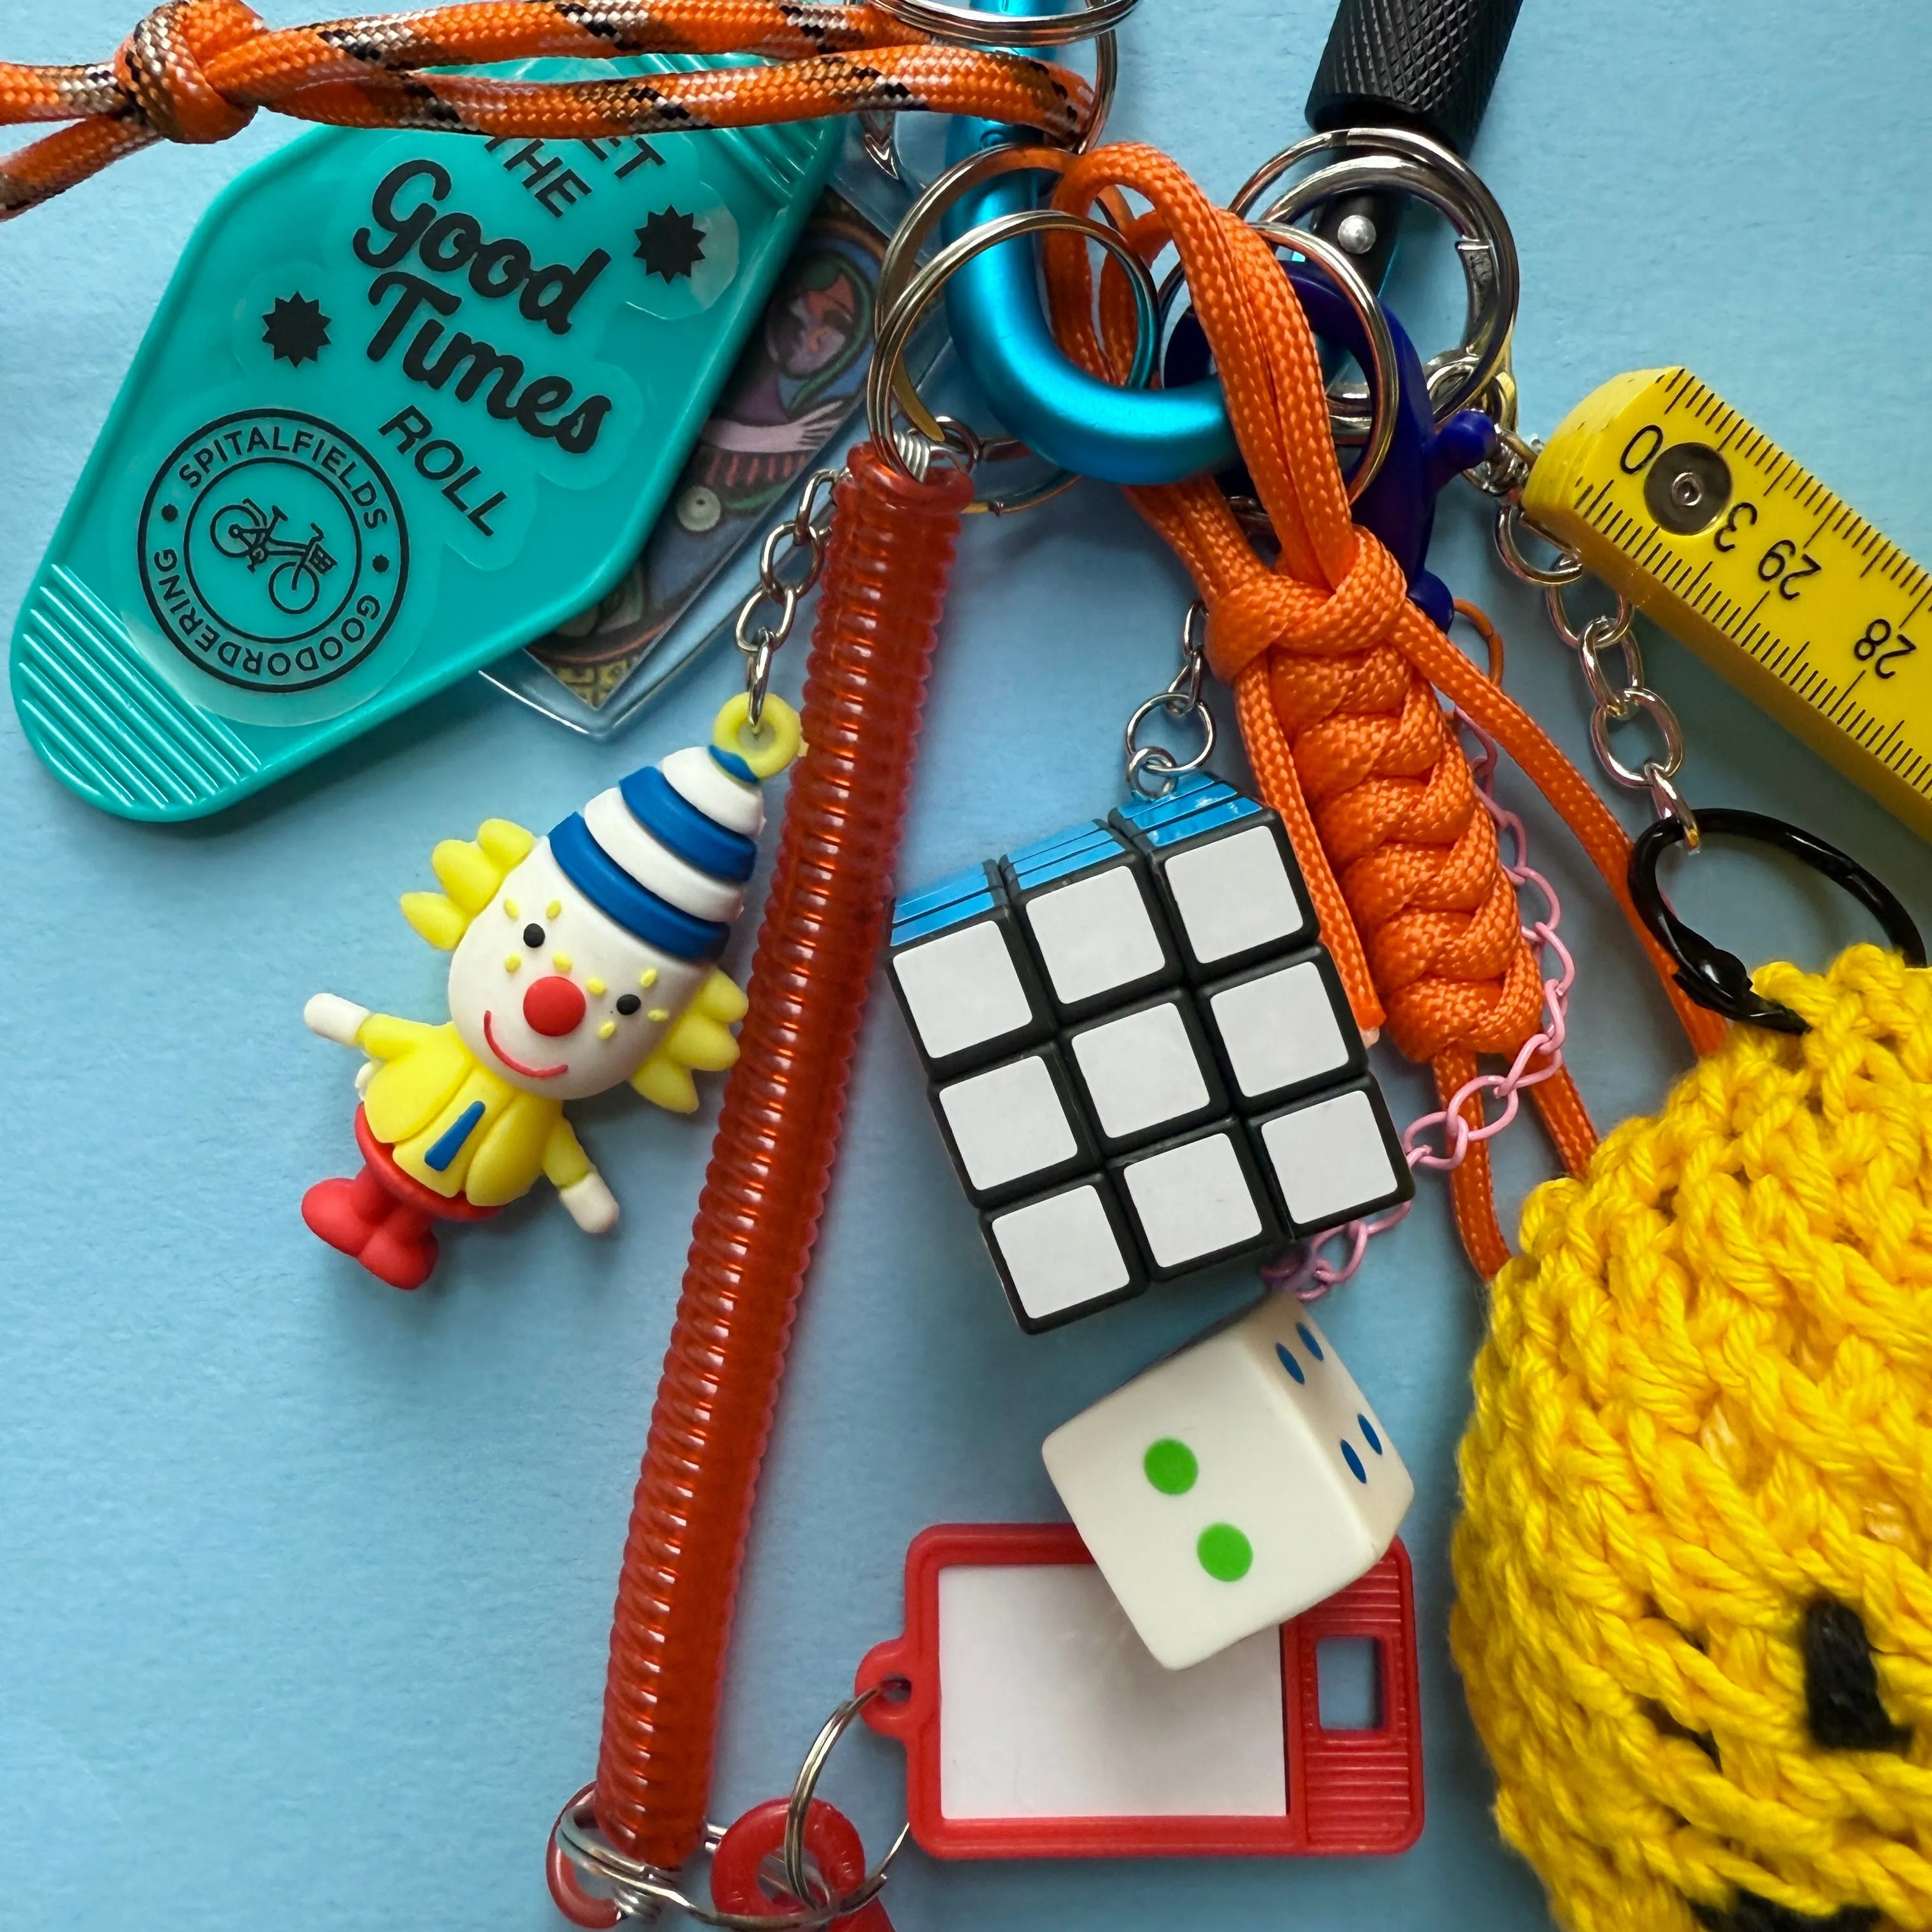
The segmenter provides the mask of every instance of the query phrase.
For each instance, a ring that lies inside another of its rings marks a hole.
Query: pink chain
[[[1534,887],[1547,907],[1544,917],[1522,928],[1525,938],[1554,966],[1544,980],[1544,1027],[1524,1042],[1507,1073],[1478,1075],[1456,1091],[1444,1107],[1414,1120],[1403,1136],[1404,1153],[1412,1167],[1445,1172],[1461,1165],[1472,1144],[1492,1138],[1510,1125],[1520,1110],[1520,1094],[1551,1077],[1562,1064],[1568,1001],[1575,976],[1574,962],[1558,934],[1562,906],[1552,885],[1528,864],[1528,836],[1521,819],[1498,802],[1492,788],[1499,752],[1495,742],[1472,721],[1452,705],[1452,722],[1476,740],[1481,754],[1471,761],[1478,796],[1502,832],[1509,836],[1515,857],[1502,868],[1516,888]],[[1330,1230],[1261,1270],[1265,1285],[1313,1302],[1350,1279],[1361,1265],[1369,1240],[1401,1222],[1413,1202],[1406,1202],[1384,1214]],[[1464,1118],[1464,1106],[1472,1099],[1501,1102],[1499,1112],[1472,1129]],[[1348,1244],[1345,1255],[1331,1261],[1323,1251],[1337,1240]],[[1440,1131],[1446,1140],[1440,1150],[1425,1142]]]

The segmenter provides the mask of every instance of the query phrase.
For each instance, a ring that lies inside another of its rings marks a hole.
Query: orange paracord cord
[[[1444,1102],[1475,1073],[1478,1054],[1511,1056],[1538,1028],[1543,992],[1487,814],[1437,694],[1448,697],[1507,750],[1564,818],[1641,935],[1624,880],[1629,842],[1605,806],[1541,730],[1409,601],[1402,570],[1377,538],[1354,525],[1335,454],[1319,359],[1307,322],[1272,249],[1239,218],[1214,206],[1176,164],[1150,147],[1126,143],[1098,149],[1068,171],[1056,201],[1082,212],[1108,188],[1131,188],[1153,205],[1130,232],[1149,260],[1172,241],[1223,383],[1237,438],[1281,547],[1273,570],[1262,562],[1212,478],[1129,490],[1134,503],[1182,557],[1208,607],[1209,662],[1234,690],[1244,736],[1261,791],[1288,824],[1357,1018],[1366,1030],[1384,1026],[1405,1054],[1430,1065]],[[1060,340],[1088,370],[1121,381],[1132,357],[1136,321],[1124,277],[1112,268],[1103,280],[1101,327],[1093,321],[1091,268],[1084,247],[1058,236],[1046,242],[1048,288]],[[1452,1178],[1456,1223],[1472,1258],[1486,1276],[1508,1258],[1480,1144]],[[1565,1165],[1580,1171],[1596,1138],[1573,1082],[1562,1070],[1531,1090]],[[1644,936],[1693,1043],[1706,1052],[1722,1036],[1723,1024],[1671,985],[1668,961]]]
[[[262,107],[324,124],[557,139],[602,139],[803,120],[864,111],[934,110],[1024,125],[1064,143],[1084,128],[1093,98],[1088,85],[1068,70],[1029,58],[934,44],[872,7],[765,0],[490,0],[274,30],[240,0],[166,0],[138,25],[110,63],[57,68],[0,63],[0,124],[71,119],[79,124],[0,159],[0,220],[23,212],[155,140],[212,143],[238,134]],[[606,60],[643,53],[712,55],[755,52],[777,64],[574,82],[517,82],[430,71],[434,68],[560,56]]]

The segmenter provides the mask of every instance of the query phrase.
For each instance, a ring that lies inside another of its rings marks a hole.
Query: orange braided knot
[[[1606,807],[1541,730],[1408,601],[1402,570],[1376,537],[1354,525],[1334,450],[1319,358],[1308,324],[1271,248],[1238,218],[1213,205],[1178,166],[1150,147],[1126,143],[1097,150],[1068,171],[1055,200],[1082,211],[1109,188],[1130,188],[1153,204],[1130,232],[1150,262],[1172,242],[1222,380],[1237,437],[1281,548],[1274,569],[1262,563],[1211,478],[1128,493],[1186,565],[1209,610],[1209,660],[1234,689],[1244,739],[1261,791],[1288,824],[1358,1019],[1366,1030],[1384,1025],[1405,1054],[1431,1064],[1444,1100],[1474,1072],[1478,1054],[1512,1055],[1540,1028],[1543,990],[1489,817],[1438,693],[1447,697],[1510,752],[1570,824],[1640,933],[1624,880],[1628,842]],[[1070,352],[1092,372],[1124,380],[1137,326],[1124,275],[1106,273],[1097,327],[1085,250],[1058,236],[1046,243],[1047,280],[1057,328]],[[1508,1256],[1489,1198],[1486,1156],[1474,1148],[1455,1179],[1458,1222],[1479,1266],[1492,1273]],[[1531,1090],[1567,1166],[1580,1172],[1596,1138],[1570,1077],[1562,1071]],[[1672,991],[1688,1030],[1700,1048],[1716,1043],[1722,1024]]]
[[[871,110],[960,112],[1029,127],[1062,143],[1078,137],[1091,109],[1091,90],[1072,73],[1035,59],[935,44],[874,8],[799,0],[493,0],[274,30],[240,0],[166,0],[135,28],[111,64],[46,68],[0,63],[0,124],[76,119],[79,124],[0,160],[0,219],[24,212],[154,140],[212,143],[238,134],[262,107],[330,124],[560,138],[604,138],[804,119]],[[428,70],[557,56],[607,60],[638,54],[716,55],[734,52],[759,55],[782,64],[584,82],[518,82]]]

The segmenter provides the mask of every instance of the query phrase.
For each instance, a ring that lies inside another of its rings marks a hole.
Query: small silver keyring
[[[722,1911],[693,1900],[677,1882],[677,1875],[631,1858],[617,1850],[596,1826],[592,1803],[596,1786],[586,1786],[566,1805],[552,1830],[552,1856],[561,1856],[579,1871],[593,1874],[611,1889],[612,1900],[622,1916],[637,1916],[652,1906],[669,1906],[719,1932],[817,1932],[859,1912],[884,1891],[890,1865],[908,1838],[910,1826],[904,1828],[885,1858],[850,1892],[796,1912],[758,1916]],[[706,1856],[715,1856],[726,1835],[722,1827],[707,1823],[700,1850]],[[800,1898],[811,1895],[808,1889],[794,1893]]]
[[[1367,454],[1346,482],[1349,501],[1355,502],[1373,481],[1393,442],[1400,405],[1400,368],[1385,314],[1350,256],[1306,229],[1251,222],[1248,224],[1274,245],[1298,253],[1327,273],[1356,315],[1370,344],[1375,408],[1364,437],[1350,439],[1349,430],[1359,419],[1331,411],[1330,421],[1339,447],[1347,440],[1366,442]],[[1159,324],[1164,338],[1174,301],[1185,285],[1185,270],[1178,264],[1164,277],[1157,292]]]
[[[886,1682],[871,1685],[842,1704],[826,1721],[804,1760],[790,1796],[782,1850],[786,1881],[793,1896],[802,1900],[811,1898],[810,1876],[806,1867],[806,1833],[816,1790],[834,1749],[868,1706],[886,1690]],[[907,1841],[910,1829],[909,1820],[901,1830],[873,1874],[881,1882]]]
[[[892,409],[905,348],[926,313],[958,268],[991,248],[1022,236],[1046,232],[1073,232],[1103,246],[1121,261],[1136,297],[1139,332],[1133,372],[1144,384],[1151,371],[1158,332],[1154,284],[1145,264],[1117,231],[1085,216],[1048,207],[1015,211],[973,229],[937,253],[886,306],[881,297],[874,357],[867,373],[866,400],[868,424],[874,444],[896,468],[917,481],[892,430]],[[1031,506],[1068,486],[1065,472],[1058,472],[1046,483],[1012,498],[983,500],[978,507],[997,513]],[[921,404],[905,412],[922,434],[936,418]]]
[[[1606,708],[1599,706],[1592,710],[1590,722],[1592,745],[1604,768],[1618,784],[1631,790],[1653,791],[1656,776],[1672,780],[1682,768],[1685,748],[1681,725],[1669,706],[1654,692],[1641,687],[1628,692],[1623,722],[1642,710],[1656,726],[1664,743],[1664,755],[1661,760],[1648,760],[1640,768],[1633,768],[1618,758],[1612,748],[1610,734],[1612,716]]]
[[[1249,224],[1275,248],[1293,250],[1324,271],[1353,310],[1370,344],[1373,404],[1366,447],[1346,484],[1348,501],[1356,502],[1373,482],[1393,446],[1401,403],[1400,366],[1386,314],[1347,252],[1308,230],[1270,219]]]
[[[936,40],[992,51],[1052,48],[1073,44],[1119,28],[1135,10],[1139,0],[1090,0],[1064,14],[1009,15],[990,13],[980,8],[947,4],[944,0],[873,0],[880,12]]]
[[[1120,74],[1120,59],[1117,34],[1108,30],[1096,35],[1093,104],[1080,137],[1066,152],[1077,156],[1088,153],[1097,144],[1106,126],[1117,94]],[[902,116],[898,110],[862,111],[856,118],[864,151],[877,169],[890,179],[922,193],[931,183],[916,183],[898,146]]]
[[[1426,201],[1446,217],[1456,232],[1468,297],[1463,343],[1432,358],[1424,367],[1430,374],[1466,361],[1465,373],[1432,399],[1437,421],[1442,421],[1482,393],[1505,364],[1520,293],[1520,266],[1512,233],[1502,208],[1478,175],[1449,148],[1406,128],[1375,128],[1338,130],[1310,136],[1279,152],[1250,176],[1228,205],[1246,218],[1282,173],[1318,153],[1342,157],[1292,187],[1264,209],[1263,220],[1286,221],[1340,195],[1380,190],[1401,192]]]
[[[956,202],[980,188],[1012,172],[1036,172],[1064,176],[1078,157],[1070,151],[1040,146],[1002,144],[975,152],[946,169],[922,191],[897,226],[880,262],[877,284],[876,310],[882,317],[897,304],[917,269],[918,257],[944,214]],[[902,368],[894,377],[893,388],[899,408],[916,428],[930,440],[937,440],[936,416],[920,399],[909,374]]]
[[[1527,518],[1519,500],[1505,500],[1497,512],[1494,534],[1496,546],[1501,561],[1518,580],[1549,590],[1558,590],[1579,581],[1586,572],[1581,556],[1542,532]],[[1553,563],[1542,566],[1532,562],[1522,550],[1518,530],[1525,526],[1556,547],[1558,554]]]
[[[1216,748],[1216,727],[1212,712],[1204,705],[1189,702],[1183,694],[1167,691],[1156,694],[1138,706],[1130,718],[1125,733],[1127,782],[1131,788],[1149,797],[1162,796],[1167,788],[1165,782],[1205,766]],[[1139,746],[1137,734],[1142,724],[1157,710],[1163,710],[1177,720],[1190,718],[1198,721],[1202,729],[1204,741],[1199,751],[1186,759],[1178,758],[1162,746]],[[1162,782],[1160,791],[1148,792],[1140,780],[1147,773]]]

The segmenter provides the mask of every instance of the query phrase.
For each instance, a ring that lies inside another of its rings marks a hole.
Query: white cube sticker
[[[991,1232],[1022,1307],[1030,1318],[1038,1321],[1074,1306],[1118,1293],[1130,1285],[1132,1276],[1096,1184],[1088,1183],[998,1215],[990,1222]]]
[[[1222,1132],[1183,1144],[1124,1167],[1124,1179],[1154,1259],[1162,1268],[1176,1268],[1258,1237],[1263,1226],[1245,1173],[1228,1133]]]
[[[1349,1050],[1322,973],[1313,961],[1306,961],[1222,990],[1208,1002],[1240,1094],[1248,1099],[1330,1074],[1341,1075],[1348,1066]]]
[[[938,1095],[962,1166],[973,1187],[984,1191],[1059,1166],[1075,1155],[1078,1144],[1046,1062],[1036,1054],[997,1067],[940,1089]]]
[[[1102,1131],[1115,1139],[1206,1111],[1210,1094],[1192,1040],[1176,1004],[1168,1001],[1073,1035],[1070,1045]]]
[[[999,925],[988,920],[911,947],[895,956],[891,963],[926,1055],[935,1060],[1000,1038],[1026,1026],[1034,1015]]]
[[[1306,1226],[1381,1199],[1394,1191],[1397,1181],[1378,1120],[1366,1092],[1355,1090],[1270,1120],[1262,1130],[1262,1137],[1293,1221]]]
[[[1159,970],[1164,962],[1162,950],[1132,868],[1123,864],[1030,900],[1024,910],[1056,995],[1070,1004],[1138,982]]]
[[[1263,944],[1289,943],[1304,930],[1304,915],[1270,828],[1261,826],[1177,853],[1166,862],[1166,874],[1195,956],[1204,964],[1232,957]]]

